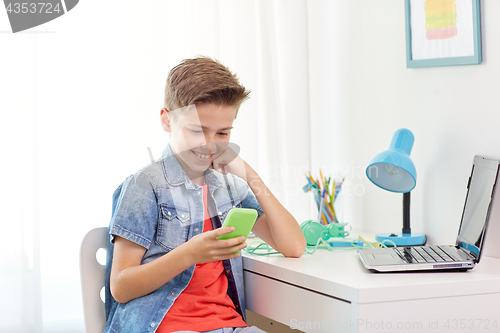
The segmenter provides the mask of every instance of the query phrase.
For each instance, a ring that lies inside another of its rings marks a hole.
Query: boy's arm
[[[287,257],[299,257],[303,254],[307,244],[305,238],[299,225],[295,218],[285,209],[267,187],[255,171],[239,156],[229,147],[224,152],[213,160],[214,169],[222,173],[231,173],[245,180],[254,194],[261,207],[264,212],[257,220],[252,230],[255,234],[275,249]]]
[[[145,264],[140,264],[147,249],[122,237],[116,236],[115,241],[110,281],[111,292],[116,301],[120,303],[125,303],[131,300],[151,293],[194,264],[234,258],[241,254],[235,252],[247,247],[243,237],[234,238],[225,240],[217,240],[218,236],[234,231],[234,227],[225,227],[199,234],[193,237],[187,242],[177,247],[161,257]]]

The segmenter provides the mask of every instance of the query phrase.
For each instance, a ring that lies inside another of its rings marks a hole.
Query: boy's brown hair
[[[234,106],[238,110],[242,102],[248,98],[250,91],[240,84],[236,75],[230,72],[230,70],[219,62],[208,57],[201,56],[191,59],[185,59],[170,71],[166,82],[164,103],[164,107],[171,111],[194,104],[212,103],[218,105]]]

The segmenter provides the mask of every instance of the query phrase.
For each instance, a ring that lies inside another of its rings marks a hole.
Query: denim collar
[[[198,189],[202,187],[192,182],[187,175],[180,164],[176,156],[173,152],[169,143],[164,150],[162,156],[163,168],[166,179],[169,184],[173,186],[178,186],[184,184],[187,189]],[[222,184],[218,178],[215,171],[209,168],[204,172],[205,178],[205,182],[208,186],[214,190]]]

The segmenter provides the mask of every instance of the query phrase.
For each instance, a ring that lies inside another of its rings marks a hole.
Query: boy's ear
[[[162,128],[167,132],[171,132],[171,122],[169,112],[166,108],[162,108],[161,113],[161,120]]]

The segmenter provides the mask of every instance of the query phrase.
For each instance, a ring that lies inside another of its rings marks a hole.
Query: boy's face
[[[198,105],[191,105],[187,107],[172,111],[162,109],[161,116],[162,127],[165,131],[170,133],[170,145],[184,170],[190,179],[200,178],[203,174],[211,165],[211,161],[219,156],[225,149],[229,140],[233,122],[235,118],[237,110],[232,106],[209,104],[202,104]],[[171,113],[175,113],[174,117]]]

